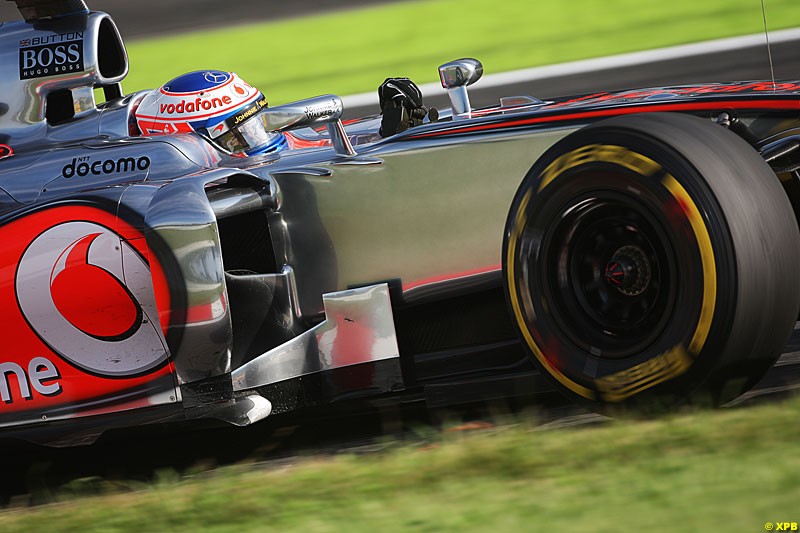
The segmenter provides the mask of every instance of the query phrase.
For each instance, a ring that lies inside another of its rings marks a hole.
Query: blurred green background
[[[233,70],[266,93],[271,105],[325,93],[344,95],[372,91],[386,76],[408,76],[420,83],[437,80],[436,66],[457,57],[474,56],[483,62],[486,74],[522,68],[739,35],[763,32],[761,5],[758,0],[690,0],[652,1],[630,0],[581,0],[538,2],[527,0],[417,0],[277,21],[201,31],[174,36],[143,39],[127,43],[132,70],[124,84],[126,92],[155,87],[184,72],[212,68]],[[767,0],[767,17],[770,30],[800,26],[800,0]]]

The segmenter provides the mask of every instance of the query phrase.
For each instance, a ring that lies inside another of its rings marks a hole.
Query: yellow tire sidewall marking
[[[703,273],[703,298],[697,327],[689,343],[688,350],[689,354],[695,357],[699,355],[707,339],[713,319],[717,294],[716,267],[713,249],[708,230],[696,205],[684,188],[672,175],[666,174],[662,179],[662,183],[678,201],[690,223],[696,239],[700,253]]]
[[[564,154],[557,158],[547,166],[540,176],[538,191],[540,192],[565,171],[583,164],[594,162],[606,162],[622,166],[638,174],[645,176],[650,176],[662,169],[661,165],[651,159],[620,146],[610,145],[593,144],[585,146]]]
[[[526,209],[532,195],[532,189],[528,189],[525,194],[515,215],[515,221],[510,234],[506,261],[507,267],[507,278],[512,308],[520,331],[537,359],[558,382],[577,394],[591,400],[595,399],[595,392],[571,380],[552,365],[538,346],[532,336],[526,324],[526,320],[520,305],[515,278],[515,253],[518,239],[527,220]]]

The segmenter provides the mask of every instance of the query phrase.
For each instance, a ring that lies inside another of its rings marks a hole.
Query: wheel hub
[[[671,315],[672,303],[679,286],[677,280],[678,273],[674,267],[671,242],[658,217],[653,215],[650,205],[625,193],[592,190],[561,205],[562,216],[547,229],[542,245],[542,285],[537,289],[546,296],[546,301],[561,332],[582,349],[603,358],[622,358],[637,354],[655,342],[660,336]]]
[[[651,268],[645,252],[636,246],[624,246],[617,250],[605,267],[604,276],[606,283],[620,292],[629,296],[637,296],[641,294],[647,289],[651,276]]]

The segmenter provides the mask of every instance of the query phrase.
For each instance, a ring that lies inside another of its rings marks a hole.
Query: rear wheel
[[[800,310],[800,236],[790,203],[771,169],[745,141],[717,124],[690,115],[644,114],[607,120],[574,133],[552,147],[533,166],[519,188],[508,217],[503,255],[506,293],[525,346],[539,365],[567,394],[599,404],[612,403],[670,405],[690,397],[703,397],[720,404],[750,388],[778,358]]]

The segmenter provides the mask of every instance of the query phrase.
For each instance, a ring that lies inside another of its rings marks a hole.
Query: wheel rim
[[[601,191],[583,195],[569,201],[545,232],[543,240],[540,285],[558,328],[571,341],[587,353],[606,358],[621,358],[637,354],[655,342],[663,332],[672,313],[679,282],[672,244],[657,217],[640,199],[618,191]]]

